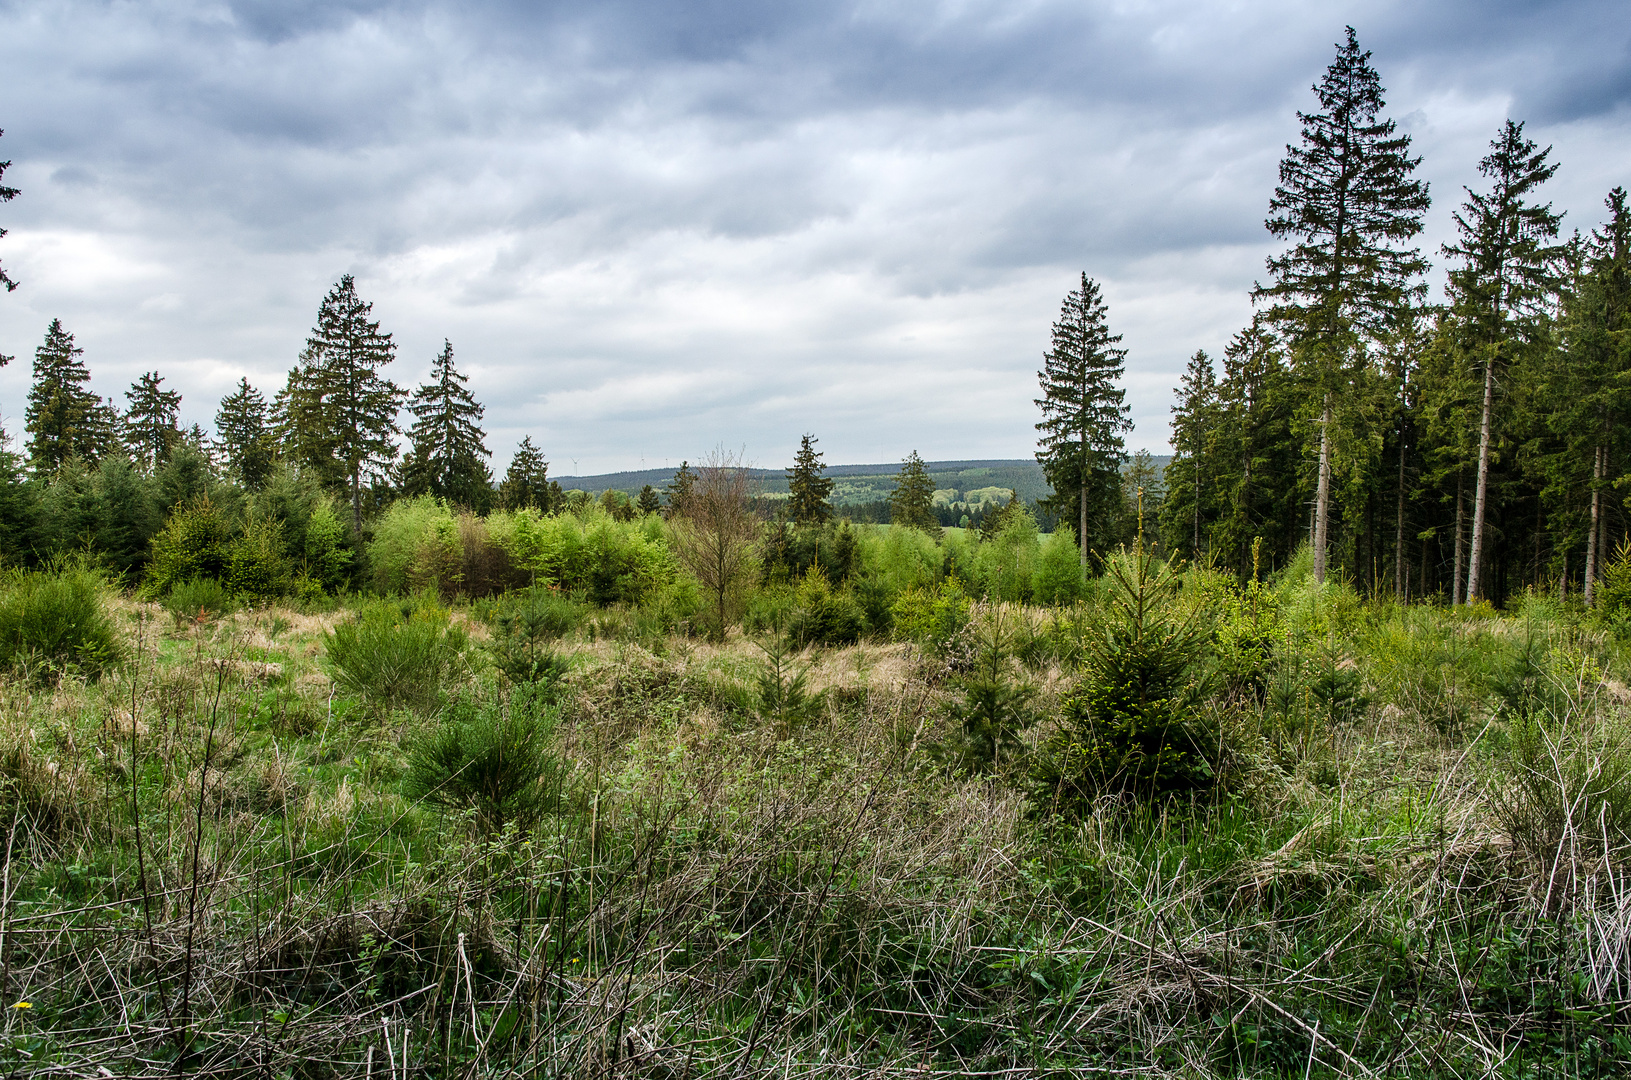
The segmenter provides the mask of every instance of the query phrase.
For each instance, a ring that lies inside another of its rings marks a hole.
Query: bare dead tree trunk
[[[1452,606],[1458,606],[1461,602],[1463,555],[1464,478],[1458,470],[1455,523],[1454,548],[1454,567],[1452,591]]]
[[[1469,551],[1466,602],[1470,605],[1477,599],[1478,593],[1486,507],[1494,379],[1495,351],[1493,347],[1486,359],[1486,366],[1480,436],[1480,441],[1471,542]]]
[[[1330,440],[1331,406],[1328,395],[1324,407],[1321,426],[1320,455],[1315,508],[1314,563],[1313,573],[1315,582],[1322,584],[1326,579],[1329,512],[1330,471]]]
[[[1583,590],[1583,600],[1588,607],[1592,604],[1595,590],[1594,585],[1600,557],[1599,546],[1599,528],[1602,515],[1600,486],[1604,462],[1604,448],[1598,445],[1594,450],[1594,465],[1590,507],[1590,526],[1586,554]]]

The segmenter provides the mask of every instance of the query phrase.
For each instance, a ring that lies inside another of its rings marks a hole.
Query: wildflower
[[[28,1009],[32,1008],[31,1002],[26,1001],[18,1001],[13,1006],[14,1009]]]

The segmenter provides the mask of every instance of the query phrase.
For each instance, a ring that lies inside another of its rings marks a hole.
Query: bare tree
[[[717,449],[711,452],[696,471],[696,477],[678,513],[671,519],[675,546],[681,562],[695,576],[709,598],[717,624],[715,628],[716,640],[723,641],[743,588],[750,577],[759,553],[760,523],[750,506],[751,478],[739,454]]]

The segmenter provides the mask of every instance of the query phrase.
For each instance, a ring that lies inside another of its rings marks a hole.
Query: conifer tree
[[[283,458],[293,464],[299,475],[309,478],[330,491],[339,492],[344,486],[343,464],[336,457],[337,441],[328,420],[329,405],[323,381],[308,348],[287,375],[285,385],[275,395],[270,410],[270,423],[273,436]]]
[[[653,485],[645,484],[640,491],[636,504],[636,508],[640,514],[645,515],[657,513],[661,508],[661,499]]]
[[[1116,506],[1120,499],[1120,467],[1125,455],[1122,433],[1131,429],[1124,390],[1115,384],[1124,376],[1126,351],[1118,346],[1122,336],[1109,334],[1106,309],[1098,285],[1083,272],[1079,288],[1066,295],[1059,320],[1052,327],[1052,347],[1045,355],[1045,369],[1037,374],[1044,397],[1035,400],[1044,418],[1035,427],[1042,433],[1037,457],[1055,494],[1045,504],[1055,512],[1078,519],[1081,561],[1084,570],[1095,533],[1089,530],[1090,517],[1098,522],[1100,542],[1112,535]]]
[[[1333,432],[1336,409],[1350,397],[1357,370],[1367,363],[1366,345],[1381,333],[1393,311],[1423,295],[1419,277],[1427,267],[1418,249],[1402,246],[1421,231],[1430,200],[1426,183],[1411,178],[1420,159],[1409,156],[1410,136],[1396,134],[1395,122],[1380,117],[1385,104],[1379,77],[1348,26],[1346,40],[1315,91],[1321,112],[1297,115],[1302,127],[1302,145],[1288,146],[1265,225],[1275,238],[1297,238],[1291,250],[1266,262],[1272,283],[1253,287],[1253,302],[1266,303],[1265,320],[1284,329],[1291,342],[1294,362],[1309,384],[1320,433],[1314,533],[1315,579],[1324,581],[1330,516]]]
[[[491,497],[491,475],[484,459],[492,455],[485,445],[485,434],[479,425],[485,411],[466,388],[467,377],[455,369],[450,342],[444,341],[444,348],[434,360],[431,381],[417,388],[407,408],[416,417],[409,433],[413,451],[403,467],[404,489],[409,494],[432,494],[479,511],[485,509]]]
[[[303,357],[303,375],[313,383],[306,391],[315,398],[351,503],[353,535],[360,535],[363,482],[383,476],[398,456],[396,413],[404,392],[381,374],[381,369],[393,360],[396,346],[389,333],[381,333],[378,321],[369,319],[373,305],[359,298],[352,275],[344,275],[324,299]]]
[[[29,450],[31,466],[40,474],[54,473],[67,459],[75,455],[89,462],[97,460],[112,447],[116,416],[86,385],[91,377],[81,358],[83,350],[74,344],[74,336],[63,328],[59,319],[53,319],[47,330],[44,342],[37,348],[34,366],[34,383],[29,392],[25,420],[26,430],[30,433]]]
[[[694,488],[697,475],[690,467],[687,460],[683,460],[681,465],[666,488],[668,511],[670,515],[683,515],[686,511],[686,505]]]
[[[1584,598],[1589,605],[1596,599],[1596,582],[1608,551],[1604,533],[1614,488],[1624,488],[1623,465],[1627,429],[1631,424],[1631,214],[1625,189],[1616,186],[1605,199],[1609,220],[1586,239],[1564,300],[1561,329],[1562,348],[1553,358],[1555,368],[1542,379],[1553,387],[1545,417],[1558,445],[1549,469],[1548,486],[1553,503],[1566,503],[1573,489],[1583,487],[1587,492]]]
[[[921,457],[914,449],[905,460],[897,476],[895,487],[889,497],[891,523],[933,532],[938,531],[939,521],[934,511],[934,484]]]
[[[161,389],[163,380],[156,371],[143,374],[125,394],[129,403],[124,422],[127,446],[142,468],[152,470],[165,462],[175,441],[180,435],[177,420],[182,395],[178,392]]]
[[[18,189],[0,183],[0,203],[9,202],[21,193]],[[9,276],[2,265],[0,265],[0,286],[9,292],[15,290],[19,284]],[[10,167],[11,160],[0,161],[0,180],[2,180],[6,169]],[[10,357],[0,356],[0,367],[10,361]],[[8,231],[0,227],[0,238],[4,237]],[[0,129],[0,137],[5,133]]]
[[[499,488],[499,500],[502,507],[509,510],[532,508],[547,512],[552,508],[551,489],[547,476],[548,463],[532,442],[530,436],[524,436],[513,455],[505,477]]]
[[[1465,598],[1469,605],[1479,597],[1486,517],[1494,401],[1498,371],[1521,349],[1539,344],[1545,305],[1556,282],[1563,248],[1556,244],[1561,215],[1528,200],[1535,190],[1555,173],[1558,165],[1546,163],[1551,147],[1541,150],[1523,134],[1523,124],[1507,121],[1479,165],[1479,172],[1493,182],[1487,195],[1467,190],[1467,200],[1455,217],[1460,237],[1456,244],[1444,246],[1444,253],[1461,264],[1449,273],[1449,290],[1457,315],[1467,323],[1483,385],[1475,492]]]
[[[216,444],[224,455],[227,469],[248,489],[258,491],[264,486],[270,475],[274,457],[272,438],[268,423],[268,407],[263,395],[242,376],[237,389],[222,399],[215,418]]]
[[[1217,391],[1215,372],[1211,359],[1204,350],[1198,350],[1189,360],[1178,390],[1178,403],[1172,407],[1173,417],[1171,422],[1173,455],[1168,467],[1169,485],[1173,490],[1171,502],[1178,503],[1187,500],[1190,504],[1191,530],[1189,558],[1199,560],[1202,549],[1201,531],[1203,503],[1203,477],[1216,421]]]
[[[813,448],[817,440],[813,435],[805,434],[795,458],[795,465],[786,471],[790,493],[788,512],[794,524],[823,524],[833,517],[833,509],[828,501],[835,482],[824,475],[826,467],[821,454]]]

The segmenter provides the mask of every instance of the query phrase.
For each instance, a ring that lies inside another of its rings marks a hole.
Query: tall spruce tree
[[[1190,514],[1189,558],[1197,561],[1202,554],[1203,490],[1203,479],[1217,420],[1217,387],[1213,362],[1204,350],[1198,350],[1189,360],[1178,390],[1178,402],[1172,407],[1173,417],[1171,423],[1173,455],[1167,469],[1169,494],[1166,505],[1180,507],[1188,501]]]
[[[684,460],[665,490],[669,515],[683,516],[686,512],[686,507],[695,486],[698,474],[689,467],[688,460]]]
[[[156,371],[142,374],[125,394],[129,404],[124,420],[127,446],[140,466],[149,471],[160,466],[168,459],[172,446],[181,433],[177,425],[181,393],[162,389],[163,380]]]
[[[485,411],[466,387],[467,377],[455,368],[451,343],[444,340],[444,348],[433,362],[431,381],[418,387],[407,407],[416,419],[408,433],[413,450],[403,469],[404,490],[409,494],[433,494],[481,512],[491,502],[492,476],[484,460],[492,455],[485,444],[485,433],[479,425]]]
[[[1380,117],[1385,104],[1379,77],[1351,27],[1320,84],[1314,87],[1322,111],[1297,114],[1302,127],[1302,145],[1288,146],[1265,225],[1275,238],[1297,238],[1291,250],[1266,261],[1271,284],[1254,286],[1253,302],[1264,304],[1265,320],[1282,328],[1291,343],[1294,363],[1307,381],[1320,432],[1314,532],[1314,575],[1319,582],[1325,578],[1330,517],[1333,432],[1336,409],[1348,398],[1357,370],[1367,364],[1366,346],[1382,332],[1396,308],[1419,300],[1425,287],[1419,280],[1427,266],[1418,249],[1403,245],[1421,232],[1430,201],[1427,184],[1411,177],[1420,159],[1409,156],[1410,137],[1396,133],[1395,122]]]
[[[1444,254],[1460,263],[1449,274],[1449,294],[1457,316],[1468,326],[1474,362],[1481,370],[1483,387],[1473,514],[1465,596],[1469,605],[1479,597],[1489,481],[1489,471],[1497,372],[1522,349],[1541,346],[1546,304],[1554,289],[1564,248],[1556,243],[1561,217],[1547,205],[1530,202],[1531,194],[1557,171],[1557,164],[1547,164],[1550,147],[1543,150],[1523,135],[1523,124],[1507,121],[1479,165],[1479,172],[1492,182],[1488,194],[1466,190],[1468,198],[1456,216],[1459,242],[1444,246]]]
[[[344,487],[343,463],[336,458],[337,439],[328,421],[329,404],[324,383],[311,351],[307,348],[287,374],[285,385],[274,395],[269,417],[273,437],[283,458],[294,466],[298,474],[331,491],[340,492]]]
[[[1625,486],[1622,464],[1627,430],[1631,425],[1631,212],[1624,187],[1615,187],[1604,201],[1610,217],[1586,242],[1581,263],[1565,302],[1554,407],[1546,411],[1553,432],[1561,442],[1560,461],[1552,471],[1566,478],[1587,471],[1580,467],[1588,453],[1592,462],[1586,482],[1589,503],[1583,595],[1588,604],[1595,600],[1595,581],[1608,548],[1603,537],[1611,489]]]
[[[358,297],[352,275],[344,275],[325,297],[303,356],[304,375],[314,383],[306,392],[315,394],[319,415],[333,444],[333,458],[341,467],[341,474],[351,502],[353,535],[360,535],[363,482],[383,477],[398,456],[396,415],[404,392],[380,373],[383,367],[393,361],[396,347],[391,335],[380,331],[378,320],[369,319],[373,306]]]
[[[548,463],[539,449],[534,446],[530,436],[524,436],[513,455],[506,474],[499,488],[499,499],[501,507],[511,510],[531,508],[546,512],[552,509],[551,488],[547,476]]]
[[[1035,427],[1042,433],[1036,455],[1055,494],[1045,504],[1061,516],[1079,520],[1080,557],[1084,572],[1093,538],[1102,542],[1114,537],[1118,505],[1121,500],[1120,467],[1125,457],[1122,433],[1131,429],[1124,389],[1115,384],[1124,376],[1126,351],[1118,346],[1122,336],[1109,334],[1106,309],[1098,285],[1083,272],[1079,288],[1069,293],[1062,304],[1060,319],[1052,326],[1052,346],[1044,358],[1045,367],[1037,376],[1044,396],[1035,400],[1044,418]],[[1090,518],[1101,526],[1096,533],[1089,530]]]
[[[913,450],[905,460],[897,476],[895,487],[889,497],[891,523],[920,529],[929,532],[938,532],[939,521],[934,511],[934,483],[917,451]]]
[[[29,392],[25,420],[26,430],[30,433],[29,452],[31,466],[40,474],[52,474],[70,457],[77,456],[88,462],[97,461],[115,443],[116,414],[85,386],[91,377],[81,358],[83,350],[75,345],[73,335],[63,328],[59,319],[52,319],[42,344],[36,350],[33,384]]]
[[[236,390],[221,399],[215,419],[216,445],[224,457],[227,469],[248,489],[258,491],[264,486],[270,475],[275,454],[268,419],[268,407],[264,396],[242,376]]]
[[[2,265],[0,265],[0,286],[9,292],[14,290],[18,287],[18,283],[10,277]],[[20,190],[0,183],[0,203],[9,202],[20,194]],[[10,160],[0,161],[0,180],[3,180],[6,169],[12,165]],[[8,362],[12,357],[0,356],[0,367]],[[7,230],[0,228],[0,239],[7,235]],[[0,129],[0,137],[5,133]]]
[[[833,510],[829,500],[835,482],[824,475],[826,467],[822,454],[813,448],[817,440],[813,435],[805,434],[795,458],[794,466],[786,471],[790,493],[788,512],[792,521],[797,524],[823,524],[832,518]]]

